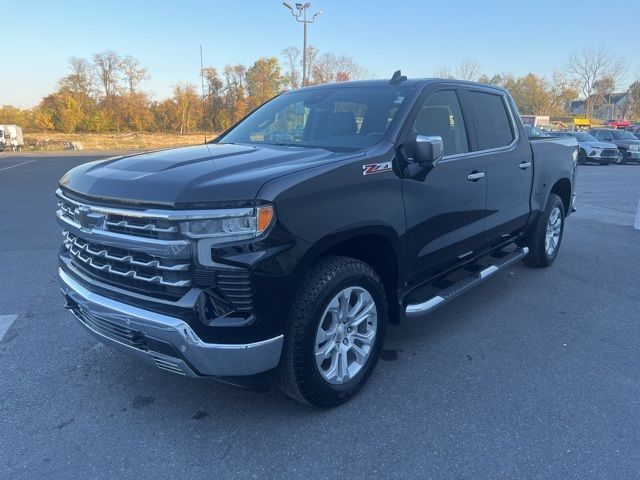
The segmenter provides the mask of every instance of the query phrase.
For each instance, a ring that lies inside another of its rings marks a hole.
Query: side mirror
[[[444,156],[443,142],[441,136],[433,136],[417,135],[413,144],[413,161],[421,166],[435,166]]]

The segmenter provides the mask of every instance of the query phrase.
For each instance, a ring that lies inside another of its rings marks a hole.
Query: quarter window
[[[510,145],[513,141],[515,137],[512,125],[503,95],[494,94],[483,92],[471,91],[469,93],[471,102],[474,106],[474,111],[476,119],[476,128],[478,140],[478,149],[483,150],[504,147]]]
[[[460,105],[455,90],[442,90],[434,93],[428,97],[422,106],[412,126],[414,135],[438,136],[442,138],[445,156],[468,152],[469,150],[466,128]]]

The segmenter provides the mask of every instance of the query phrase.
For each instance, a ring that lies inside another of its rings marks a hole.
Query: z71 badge
[[[370,164],[363,165],[363,175],[367,175],[379,173],[387,172],[392,170],[392,166],[391,161],[387,162]]]

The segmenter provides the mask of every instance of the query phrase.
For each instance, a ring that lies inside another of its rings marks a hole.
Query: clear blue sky
[[[640,0],[619,0],[614,4],[589,0],[480,1],[476,0],[421,1],[417,0],[315,0],[310,11],[323,10],[318,22],[309,28],[309,42],[321,50],[348,55],[380,77],[388,77],[398,67],[411,77],[430,76],[441,67],[454,66],[466,57],[476,60],[485,74],[508,72],[518,75],[530,72],[547,75],[562,65],[571,51],[602,45],[613,48],[628,61],[627,81],[640,72]],[[137,57],[149,70],[151,79],[142,87],[156,98],[166,97],[175,82],[199,82],[199,44],[203,45],[206,65],[221,67],[228,63],[251,63],[260,56],[279,56],[284,47],[302,43],[302,28],[278,0],[244,0],[239,2],[210,0],[148,1],[128,0],[90,1],[0,0],[2,19],[3,59],[0,65],[0,103],[31,107],[55,87],[57,80],[68,73],[66,60],[71,56],[88,57],[97,52],[109,49]]]

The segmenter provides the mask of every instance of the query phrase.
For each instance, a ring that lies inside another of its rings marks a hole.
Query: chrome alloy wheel
[[[361,287],[353,286],[344,289],[334,296],[322,314],[316,335],[315,344],[315,357],[317,367],[323,379],[332,384],[344,384],[360,372],[365,365],[372,351],[377,331],[377,309],[374,299],[368,291]]]
[[[552,209],[550,213],[547,225],[545,239],[545,251],[548,256],[553,255],[559,244],[562,224],[561,212],[560,208],[557,206]]]

